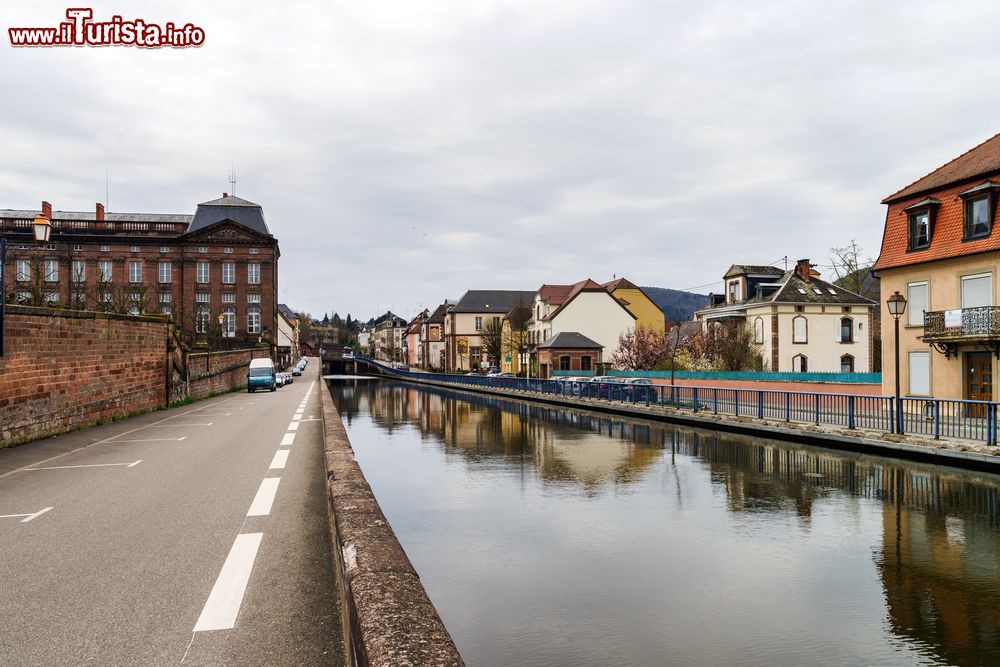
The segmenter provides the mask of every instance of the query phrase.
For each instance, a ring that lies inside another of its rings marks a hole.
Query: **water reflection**
[[[628,548],[647,547],[651,561],[688,556],[683,569],[689,577],[722,576],[729,570],[788,584],[763,592],[748,582],[747,590],[727,589],[730,599],[700,620],[703,624],[723,623],[728,637],[702,630],[680,631],[694,606],[684,595],[685,581],[673,581],[669,570],[657,574],[665,580],[648,584],[671,598],[651,605],[660,618],[651,633],[632,629],[628,641],[604,637],[577,656],[572,647],[553,648],[550,637],[523,653],[508,644],[492,645],[479,634],[488,632],[470,620],[445,618],[470,664],[532,663],[537,664],[600,664],[598,658],[641,664],[735,661],[766,664],[798,664],[822,660],[850,664],[996,664],[1000,659],[1000,584],[998,580],[998,477],[661,424],[611,418],[484,396],[382,383],[359,386],[339,382],[330,386],[346,424],[367,421],[392,439],[415,436],[444,455],[443,466],[458,458],[473,484],[499,484],[506,476],[519,475],[521,497],[529,495],[525,480],[538,486],[543,498],[530,511],[545,512],[546,489],[587,502],[608,502],[608,511],[619,511],[622,497],[637,495],[619,520],[630,522],[608,528],[615,539],[639,541]],[[818,619],[789,633],[745,619],[747,606]],[[459,544],[430,546],[419,537],[434,528],[425,516],[419,530],[400,537],[407,549],[426,550],[427,568]],[[533,624],[559,628],[568,599],[529,601],[549,609]],[[459,600],[461,591],[447,591],[453,571],[426,582],[434,599]],[[369,479],[396,479],[379,464],[394,458],[363,460],[354,430],[351,436]],[[640,532],[649,517],[677,530],[669,539]],[[591,592],[576,589],[573,594],[602,605],[614,591],[596,588]],[[404,511],[385,509],[397,532],[408,533]],[[746,562],[762,544],[771,551],[772,561]],[[609,623],[607,612],[592,611],[595,634]],[[560,545],[550,544],[534,553],[557,559]],[[642,593],[620,601],[643,611]],[[801,591],[830,586],[824,598],[814,598]],[[636,620],[625,610],[615,609],[613,621]],[[522,517],[514,517],[527,535],[536,528]],[[701,551],[696,539],[710,540],[712,552]],[[410,488],[402,503],[420,503]],[[537,585],[521,595],[546,595]],[[699,572],[698,559],[715,563]],[[459,529],[447,539],[462,541]],[[524,550],[537,548],[525,537]],[[531,640],[523,630],[517,643]],[[437,522],[453,520],[442,512]],[[775,553],[789,562],[773,562]]]

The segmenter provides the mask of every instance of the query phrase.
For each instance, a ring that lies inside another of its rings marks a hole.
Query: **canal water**
[[[469,665],[1000,665],[1000,533],[998,529],[998,477],[797,445],[395,383],[337,380],[329,383],[360,464],[385,513]]]

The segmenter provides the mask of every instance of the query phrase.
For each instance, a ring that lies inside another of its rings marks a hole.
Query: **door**
[[[966,399],[977,401],[992,401],[992,361],[990,353],[967,353],[966,358]],[[985,417],[985,406],[969,405],[967,409],[967,417]]]

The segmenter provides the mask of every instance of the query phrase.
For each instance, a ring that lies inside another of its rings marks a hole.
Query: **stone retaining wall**
[[[332,517],[333,546],[341,576],[345,627],[345,645],[349,647],[348,664],[392,667],[424,665],[464,665],[462,658],[422,585],[419,578],[383,513],[356,460],[345,429],[327,388],[321,387],[325,436],[325,452]]]
[[[269,356],[269,351],[266,347],[249,349],[187,354],[188,381],[186,387],[187,396],[197,399],[232,390],[245,388],[247,384],[246,374],[251,360],[257,358],[265,358]]]

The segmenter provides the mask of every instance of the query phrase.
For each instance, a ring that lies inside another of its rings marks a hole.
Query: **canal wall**
[[[402,381],[441,387],[454,391],[485,394],[632,418],[673,423],[717,431],[755,435],[760,437],[816,445],[833,449],[899,458],[933,464],[994,473],[1000,472],[1000,447],[990,447],[972,442],[940,439],[909,435],[904,436],[876,431],[857,429],[849,430],[825,424],[821,426],[790,422],[778,422],[748,417],[705,413],[693,413],[666,406],[634,404],[490,387],[452,383],[411,374],[395,378]]]
[[[325,385],[320,392],[323,409],[325,450],[335,564],[340,576],[345,640],[349,652],[347,664],[392,667],[407,665],[464,666],[463,660],[408,558],[383,513],[355,458],[348,436],[328,389]]]

